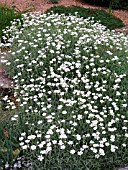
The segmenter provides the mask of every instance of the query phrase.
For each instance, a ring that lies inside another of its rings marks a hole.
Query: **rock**
[[[11,80],[4,72],[0,72],[0,88],[4,89],[8,88],[12,88],[11,84]]]
[[[6,52],[1,52],[0,50],[0,89],[7,89],[12,88],[11,84],[11,80],[7,75],[3,65],[3,61],[5,60]]]

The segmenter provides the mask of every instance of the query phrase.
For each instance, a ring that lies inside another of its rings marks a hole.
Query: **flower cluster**
[[[13,76],[14,84],[14,94],[20,107],[24,109],[23,120],[26,127],[26,131],[22,132],[19,138],[19,144],[24,152],[36,153],[37,159],[41,161],[45,158],[45,155],[51,152],[57,147],[70,153],[71,155],[76,154],[81,155],[90,151],[98,158],[105,155],[107,150],[114,152],[122,145],[126,148],[126,143],[128,136],[128,122],[126,114],[127,110],[127,83],[126,74],[127,76],[128,42],[127,37],[122,34],[118,34],[113,31],[106,30],[106,27],[91,20],[80,18],[76,16],[69,16],[54,14],[47,14],[35,13],[28,16],[26,14],[23,19],[23,27],[20,32],[16,22],[12,22],[12,27],[4,31],[7,37],[12,33],[11,38],[7,39],[6,47],[11,45],[11,49],[8,55],[8,61],[6,64],[11,76]],[[8,107],[15,108],[15,104],[7,99],[7,95],[4,99],[9,103]],[[11,119],[17,121],[17,115]]]
[[[24,156],[20,157],[17,157],[17,158],[13,160],[13,165],[11,165],[7,162],[4,167],[4,169],[14,169],[12,170],[17,169],[21,169],[22,168],[31,170],[32,168],[32,163],[30,161],[26,161]]]

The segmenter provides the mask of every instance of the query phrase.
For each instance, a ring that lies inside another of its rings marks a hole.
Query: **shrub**
[[[50,0],[51,3],[56,4],[57,4],[59,0]]]
[[[2,30],[6,28],[6,27],[11,25],[11,21],[15,19],[19,19],[18,18],[20,19],[23,12],[16,12],[14,8],[12,7],[8,7],[6,4],[2,5],[4,4],[0,4],[0,41],[1,39],[3,34]]]
[[[13,78],[14,82],[14,95],[19,103],[18,116],[22,118],[22,130],[18,141],[23,154],[31,160],[35,169],[64,169],[69,169],[110,170],[116,166],[124,164],[128,161],[128,151],[126,147],[128,135],[127,133],[128,129],[127,99],[128,85],[127,87],[128,80],[126,76],[128,72],[128,65],[127,61],[128,57],[128,41],[124,34],[118,34],[113,31],[106,30],[106,27],[91,20],[80,18],[76,16],[69,16],[54,14],[51,15],[47,14],[35,13],[28,16],[24,14],[23,23],[23,28],[20,33],[14,22],[12,28],[6,31],[7,36],[12,32],[12,38],[8,40],[7,46],[11,44],[11,50],[8,55],[8,61],[6,64],[8,72]],[[9,103],[9,107],[14,109],[15,105],[6,98],[2,99]],[[15,121],[11,123],[16,124]]]
[[[108,28],[110,29],[119,28],[124,26],[123,22],[118,18],[114,16],[111,15],[105,11],[104,10],[90,9],[77,6],[68,7],[60,6],[55,6],[57,7],[52,7],[49,9],[48,9],[46,13],[50,13],[54,12],[55,13],[62,14],[64,13],[66,15],[75,15],[76,11],[78,14],[78,16],[85,18],[92,17],[94,17],[94,21],[96,22],[99,21]]]
[[[115,9],[123,9],[128,10],[128,0],[111,0],[112,4],[112,8]],[[84,1],[93,5],[97,5],[105,7],[108,7],[110,3],[110,0],[84,0]]]

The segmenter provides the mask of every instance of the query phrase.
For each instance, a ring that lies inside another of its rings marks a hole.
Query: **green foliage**
[[[59,0],[50,0],[51,3],[56,4],[57,4]]]
[[[0,4],[0,39],[1,39],[3,34],[2,30],[6,28],[6,27],[11,25],[11,23],[10,22],[15,19],[19,19],[18,18],[20,19],[23,12],[16,12],[14,8],[12,7],[8,7],[6,4],[2,5],[4,4]]]
[[[66,15],[75,15],[76,11],[77,12],[79,17],[81,17],[86,18],[91,17],[89,18],[94,17],[94,20],[95,22],[100,21],[100,23],[110,29],[119,28],[124,26],[123,22],[118,18],[114,16],[110,15],[110,14],[103,10],[91,9],[89,7],[89,9],[77,6],[68,7],[60,6],[55,6],[57,7],[52,7],[45,12],[47,13],[51,13],[53,11],[55,13],[62,14],[64,13]]]
[[[127,56],[128,42],[125,35],[116,33],[107,29],[102,25],[91,20],[80,18],[76,16],[65,16],[62,11],[62,15],[55,14],[49,15],[36,13],[30,16],[24,16],[24,22],[22,32],[19,32],[17,27],[14,22],[10,30],[6,30],[7,36],[10,32],[15,35],[12,39],[6,41],[12,43],[11,50],[8,55],[8,61],[6,64],[9,74],[13,77],[14,83],[14,92],[19,102],[20,108],[15,114],[18,115],[17,122],[17,126],[21,133],[18,139],[19,144],[24,155],[33,162],[33,169],[51,169],[88,170],[112,170],[117,166],[121,166],[127,164],[128,160],[128,151],[126,147],[127,139],[127,122],[128,114],[126,106],[128,87],[128,81],[126,76],[128,72]],[[14,107],[12,102],[7,99],[10,109]],[[42,156],[42,161],[37,160]]]
[[[118,167],[124,167],[128,162],[128,150],[125,148],[120,148],[120,150],[115,153],[111,154],[113,153],[108,152],[106,156],[99,159],[95,159],[95,157],[89,153],[86,153],[80,157],[76,155],[73,156],[73,157],[68,154],[65,152],[58,150],[57,150],[49,155],[47,157],[43,162],[43,164],[42,166],[42,162],[41,162],[34,160],[33,163],[33,169],[41,169],[43,167],[43,170],[51,169],[51,167],[56,170],[56,169],[63,170],[113,170]]]
[[[123,9],[128,10],[128,0],[83,0],[86,2],[90,4],[95,5],[106,7],[108,7],[111,2],[112,4],[112,8],[115,9]]]
[[[10,162],[11,165],[12,161],[15,157],[16,156],[14,152],[19,146],[17,139],[18,139],[19,132],[19,128],[16,124],[15,121],[12,125],[11,119],[10,119],[12,115],[8,116],[4,116],[4,119],[6,120],[2,121],[0,119],[0,168],[2,168],[6,162]],[[0,113],[3,112],[1,109]]]

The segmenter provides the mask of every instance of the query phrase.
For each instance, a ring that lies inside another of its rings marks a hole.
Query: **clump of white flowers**
[[[127,103],[127,79],[126,79],[128,68],[128,42],[127,37],[123,34],[118,34],[113,31],[106,30],[106,27],[91,20],[80,18],[76,16],[69,16],[54,14],[49,15],[38,13],[28,15],[24,15],[23,22],[23,26],[20,30],[16,21],[12,23],[11,27],[3,31],[6,35],[5,38],[12,34],[11,38],[8,38],[5,46],[12,46],[8,56],[8,61],[6,64],[11,76],[13,76],[14,84],[14,94],[17,98],[19,105],[25,111],[23,112],[26,129],[21,135],[19,139],[19,144],[24,152],[31,151],[37,154],[37,158],[41,161],[45,158],[45,155],[50,153],[57,147],[72,155],[74,154],[81,155],[89,151],[97,158],[101,156],[105,156],[107,149],[114,153],[121,145],[125,147],[128,136]],[[6,95],[6,99],[10,105],[9,107],[15,108],[14,104],[8,100]]]

